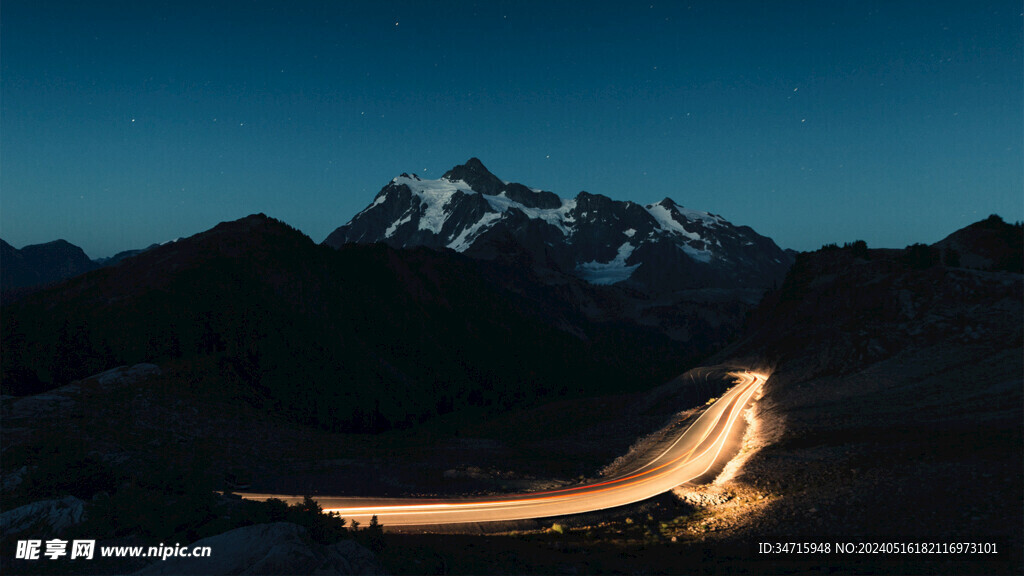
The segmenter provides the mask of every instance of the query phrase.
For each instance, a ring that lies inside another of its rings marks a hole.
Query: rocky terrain
[[[1024,460],[1022,398],[1024,367],[1022,360],[1024,277],[1002,260],[973,252],[969,246],[992,246],[992,235],[1019,242],[1020,228],[990,219],[952,235],[961,257],[958,263],[971,262],[985,269],[939,264],[941,250],[953,244],[948,239],[933,247],[913,246],[904,251],[874,251],[851,245],[801,255],[782,288],[759,307],[747,336],[721,355],[742,362],[772,366],[773,374],[752,410],[741,467],[709,486],[680,488],[680,497],[705,509],[708,517],[696,528],[705,542],[974,542],[995,544],[998,555],[886,556],[803,558],[807,566],[870,566],[872,570],[899,573],[918,570],[934,573],[1016,573],[1021,569],[1022,485],[1020,473]],[[1011,254],[1015,246],[1005,244],[996,253]],[[796,562],[792,556],[773,560]]]
[[[1017,574],[1022,572],[1022,468],[1024,464],[1024,359],[1024,277],[1014,255],[1020,252],[1022,228],[993,217],[957,232],[934,246],[914,245],[904,250],[870,250],[861,241],[801,255],[780,289],[765,299],[752,317],[745,336],[712,359],[773,373],[746,416],[748,424],[737,455],[707,484],[678,486],[671,501],[658,499],[608,515],[574,519],[552,519],[547,528],[488,539],[486,552],[471,549],[472,542],[405,536],[402,544],[421,553],[396,564],[396,571],[414,572],[430,549],[437,555],[434,564],[455,573],[472,573],[490,558],[498,558],[503,570],[530,573],[761,573]],[[864,545],[889,543],[946,546],[973,542],[993,554],[838,554],[836,544]],[[769,554],[758,551],[760,543],[828,543],[831,554]]]

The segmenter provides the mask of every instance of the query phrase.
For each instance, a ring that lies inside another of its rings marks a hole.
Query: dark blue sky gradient
[[[781,246],[803,250],[861,238],[877,248],[936,241],[955,229],[997,212],[1010,221],[1024,219],[1024,88],[1021,2],[1016,1],[566,2],[71,2],[4,0],[0,21],[0,154],[0,236],[18,247],[65,237],[95,258],[199,232],[221,222],[261,211],[295,225],[318,242],[372,201],[376,192],[401,171],[432,178],[475,155],[500,177],[572,197],[581,190],[647,203],[668,196],[691,208],[709,210],[774,238]]]

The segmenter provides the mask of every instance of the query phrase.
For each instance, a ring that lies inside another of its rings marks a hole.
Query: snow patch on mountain
[[[481,217],[477,222],[463,230],[447,247],[459,252],[463,252],[469,248],[479,235],[494,223],[502,218],[502,213],[498,212],[488,212]]]
[[[605,263],[594,261],[579,264],[576,269],[579,276],[593,284],[600,285],[610,285],[628,279],[641,264],[627,265],[626,261],[636,247],[627,241],[619,247],[615,258]]]
[[[457,191],[467,193],[472,189],[462,180],[452,181],[443,179],[435,180],[422,180],[414,175],[412,176],[403,175],[393,179],[392,183],[398,185],[405,185],[421,200],[419,230],[428,230],[434,233],[439,234],[447,218],[445,207]]]
[[[712,252],[709,250],[702,250],[695,248],[689,244],[680,245],[681,248],[687,255],[696,260],[703,263],[709,263],[712,258]]]
[[[700,221],[707,227],[720,226],[725,222],[724,219],[717,215],[702,211],[688,209],[677,205],[676,208],[682,216],[691,221]]]
[[[411,213],[406,213],[402,218],[394,222],[389,226],[385,232],[385,238],[389,238],[392,237],[399,227],[411,221],[412,217]]]
[[[372,204],[361,212],[360,213],[366,212],[374,207],[382,204],[386,202],[388,198],[386,193],[382,193],[377,196]]]
[[[652,204],[645,207],[648,212],[658,223],[660,228],[667,232],[674,232],[682,235],[692,240],[703,240],[699,234],[686,230],[683,225],[674,219],[672,212],[660,204]]]
[[[562,200],[562,205],[558,208],[548,209],[528,207],[507,197],[504,191],[497,195],[485,195],[484,197],[493,209],[503,213],[513,209],[519,210],[532,219],[540,219],[557,228],[566,236],[571,236],[571,228],[569,227],[574,221],[570,213],[576,206],[576,199]]]
[[[531,219],[539,219],[555,227],[567,237],[572,235],[572,225],[575,221],[571,213],[576,206],[576,199],[562,200],[561,207],[548,209],[530,207],[509,198],[504,191],[497,195],[481,194],[493,211],[483,215],[480,220],[463,229],[447,246],[459,252],[465,251],[479,235],[499,220],[510,210],[520,211]],[[404,174],[391,180],[393,185],[407,186],[420,203],[418,229],[440,234],[450,214],[447,207],[457,193],[470,194],[480,194],[474,190],[463,180],[449,180],[445,178],[434,180],[426,180]],[[407,213],[390,225],[385,232],[385,238],[391,238],[399,227],[410,221],[414,215]],[[387,194],[381,194],[364,212],[387,201]]]

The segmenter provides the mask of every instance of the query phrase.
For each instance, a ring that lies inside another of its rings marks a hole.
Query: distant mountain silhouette
[[[24,246],[20,251],[0,238],[0,291],[8,291],[45,285],[78,275],[97,268],[97,264],[88,258],[82,249],[64,240],[58,240],[42,244]]]
[[[114,265],[126,259],[137,255],[157,247],[161,244],[154,243],[147,247],[142,249],[134,249],[122,251],[110,257],[98,258],[93,261],[100,266],[107,266]]]
[[[58,240],[43,244],[30,245],[18,250],[0,238],[0,301],[8,302],[40,289],[46,286],[102,267],[115,265],[124,260],[157,247],[160,244],[153,244],[146,248],[122,251],[113,256],[90,260],[81,248],[64,240]]]

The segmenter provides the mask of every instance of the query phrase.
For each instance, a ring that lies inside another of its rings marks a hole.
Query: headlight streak
[[[685,457],[680,456],[667,463],[650,470],[631,476],[595,484],[576,487],[552,492],[576,491],[581,493],[564,496],[548,496],[541,498],[528,498],[516,500],[505,500],[416,505],[399,505],[379,507],[339,508],[324,509],[325,512],[337,512],[343,516],[363,516],[375,514],[383,518],[388,514],[402,513],[406,515],[419,515],[461,511],[465,509],[492,507],[499,509],[515,509],[516,505],[539,504],[546,500],[563,500],[567,502],[586,496],[650,482],[674,471],[670,470],[632,482],[624,481],[648,475]],[[743,393],[743,401],[733,403],[725,428],[710,446],[692,460],[701,459],[711,450],[717,446],[714,456],[709,460],[707,466],[699,473],[692,476],[696,478],[706,474],[713,466],[725,445],[728,434],[756,387],[752,386]],[[594,487],[620,483],[624,485],[593,490]],[[693,453],[695,446],[687,454]],[[615,505],[624,505],[630,502]],[[542,492],[534,494],[546,494]]]
[[[592,484],[534,493],[490,497],[482,500],[412,500],[407,503],[396,503],[392,500],[370,505],[342,506],[324,506],[324,513],[339,513],[342,517],[362,520],[376,515],[382,524],[396,526],[514,520],[564,515],[603,509],[628,504],[646,499],[706,474],[716,463],[735,425],[749,401],[767,379],[766,375],[750,372],[730,373],[738,383],[707,410],[667,448],[651,461],[624,476]],[[698,434],[699,438],[685,451],[658,465],[692,434]],[[242,494],[244,498],[261,499],[280,496],[264,494]],[[318,497],[320,501],[354,500],[349,498]],[[651,486],[660,480],[669,482]]]

